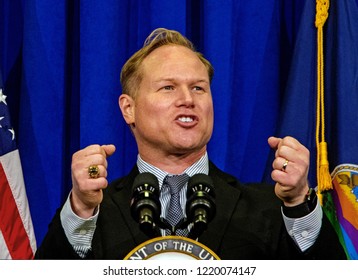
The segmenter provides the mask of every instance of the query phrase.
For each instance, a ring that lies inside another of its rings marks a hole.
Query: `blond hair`
[[[127,94],[134,98],[142,79],[142,74],[140,69],[140,65],[147,56],[156,49],[162,46],[169,45],[178,45],[186,47],[194,52],[205,66],[208,72],[209,80],[211,82],[214,74],[214,70],[211,64],[201,53],[197,52],[192,42],[180,33],[174,30],[170,30],[163,28],[158,28],[153,31],[147,38],[144,43],[143,47],[131,56],[127,61],[123,67],[121,72],[120,79],[122,87],[122,91]]]

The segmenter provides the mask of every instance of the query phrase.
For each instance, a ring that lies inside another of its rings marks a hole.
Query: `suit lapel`
[[[139,174],[137,167],[135,166],[132,170],[128,176],[124,177],[122,182],[116,186],[117,190],[112,197],[114,202],[120,210],[123,219],[127,228],[128,234],[128,238],[132,240],[137,245],[143,242],[149,238],[139,229],[139,225],[131,215],[130,203],[132,195],[132,188],[135,177]],[[125,230],[124,225],[121,230]]]
[[[218,252],[223,238],[226,231],[229,223],[236,207],[240,196],[240,190],[239,190],[233,186],[238,183],[235,178],[229,175],[222,172],[218,169],[211,163],[209,176],[210,175],[214,182],[216,197],[215,201],[216,207],[216,214],[213,220],[209,223],[208,228],[201,236],[198,241],[204,244],[209,247],[212,251]]]

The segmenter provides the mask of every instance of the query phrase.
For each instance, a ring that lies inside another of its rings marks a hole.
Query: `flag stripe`
[[[14,129],[11,125],[6,99],[7,98],[2,89],[2,76],[0,70],[0,259],[33,259],[36,249],[36,242],[25,186],[19,152],[16,146]]]
[[[26,232],[29,238],[31,247],[33,252],[37,251],[36,250],[36,241],[29,207],[23,175],[22,170],[20,159],[19,151],[17,149],[8,153],[0,158],[1,164],[2,164],[14,199],[21,218]]]
[[[21,217],[7,177],[2,164],[0,166],[0,229],[12,259],[33,259],[33,250],[31,246],[28,234],[25,228]]]
[[[336,188],[332,193],[334,203],[335,203],[336,212],[339,223],[342,229],[346,234],[344,236],[347,248],[348,248],[350,252],[357,252],[358,250],[358,239],[357,230],[345,217],[343,213],[342,205],[341,205],[338,193]],[[348,245],[347,240],[350,239],[349,246]]]
[[[11,256],[10,256],[8,248],[6,244],[3,236],[1,230],[0,231],[0,259],[11,259]]]

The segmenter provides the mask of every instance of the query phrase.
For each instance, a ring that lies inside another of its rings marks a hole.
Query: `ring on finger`
[[[282,171],[284,171],[285,173],[288,163],[290,162],[286,159],[285,158],[285,162],[284,162],[282,167],[281,170]]]
[[[91,179],[93,179],[98,178],[100,174],[98,165],[90,165],[88,168],[88,174]]]

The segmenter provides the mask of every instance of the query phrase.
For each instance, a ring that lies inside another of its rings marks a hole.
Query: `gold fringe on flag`
[[[323,39],[323,27],[328,17],[329,4],[329,0],[316,0],[316,14],[315,25],[317,29],[317,105],[316,128],[317,163],[317,181],[318,189],[317,194],[320,200],[322,206],[322,192],[332,189],[332,182],[329,170],[328,151],[325,139],[325,122],[324,99],[324,62]]]

